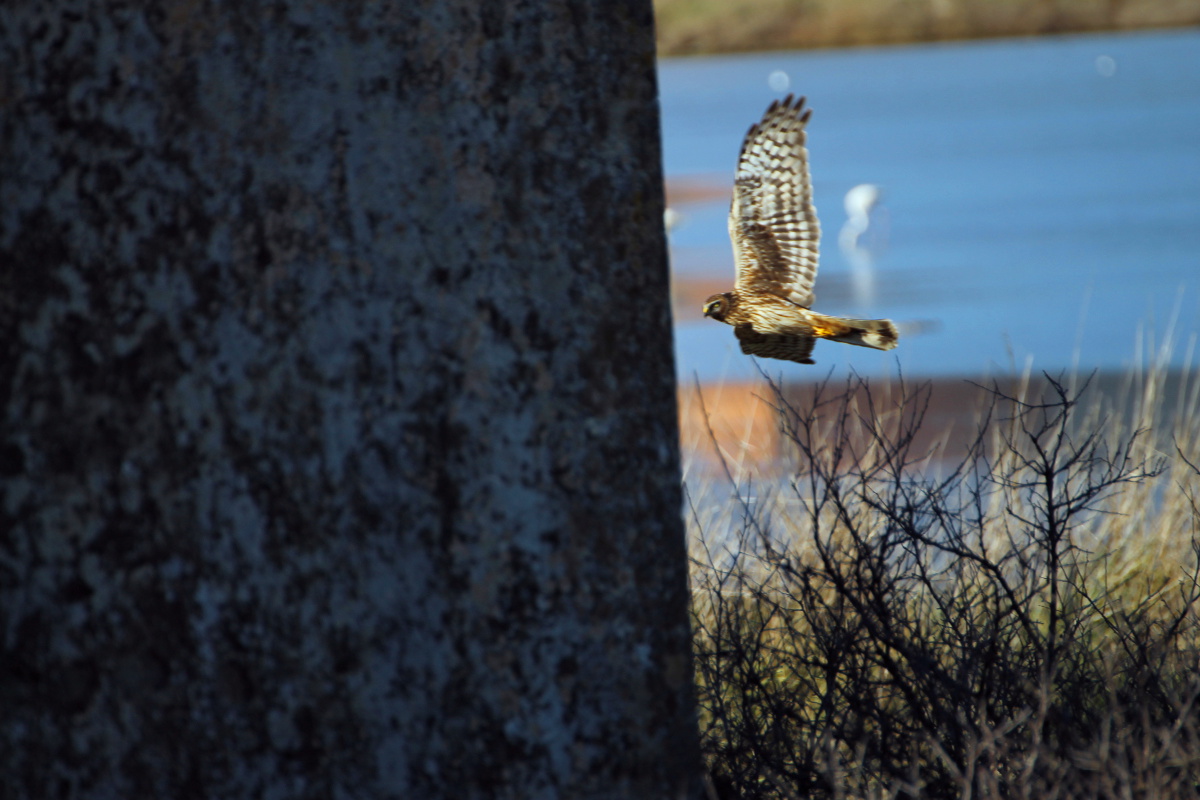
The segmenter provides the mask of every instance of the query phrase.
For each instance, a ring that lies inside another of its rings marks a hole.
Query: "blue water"
[[[808,137],[815,198],[824,231],[815,309],[850,316],[883,316],[924,328],[888,354],[823,342],[815,350],[816,368],[768,360],[761,364],[785,379],[811,378],[848,365],[869,376],[902,370],[908,375],[978,374],[1016,369],[1121,369],[1143,361],[1148,342],[1174,337],[1170,362],[1177,367],[1200,356],[1188,347],[1200,329],[1200,31],[1190,30],[667,60],[660,62],[665,167],[668,178],[729,188],[741,138],[771,100],[789,91],[807,95],[813,114]],[[671,233],[672,267],[679,278],[733,279],[725,222],[728,200],[719,198],[676,206],[683,220]],[[675,320],[680,377],[713,380],[754,376],[752,361],[739,353],[731,328],[702,318],[698,307]],[[837,246],[846,190],[860,183],[877,184],[885,194],[858,251],[871,262],[872,291],[857,290],[849,260]]]

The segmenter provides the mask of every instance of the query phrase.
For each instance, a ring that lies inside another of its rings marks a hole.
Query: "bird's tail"
[[[834,317],[810,312],[815,336],[844,343],[882,350],[890,350],[896,347],[898,339],[898,331],[896,325],[890,320],[869,320]]]

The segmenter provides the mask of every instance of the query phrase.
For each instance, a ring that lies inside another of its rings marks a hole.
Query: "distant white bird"
[[[844,200],[844,205],[848,218],[841,231],[839,241],[843,248],[853,248],[857,246],[857,240],[869,227],[871,210],[878,204],[882,196],[882,192],[878,186],[871,184],[859,184],[850,189],[846,194]]]
[[[871,184],[859,184],[850,189],[844,197],[844,206],[848,217],[839,234],[839,246],[851,269],[852,285],[855,303],[868,307],[874,303],[875,291],[874,258],[869,248],[860,244],[860,239],[870,226],[871,211],[879,204],[883,193],[878,186]]]

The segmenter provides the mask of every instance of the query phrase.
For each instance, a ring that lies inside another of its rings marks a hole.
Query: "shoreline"
[[[700,399],[696,386],[680,386],[677,392],[681,451],[696,465],[706,469],[717,466],[713,440],[729,460],[739,464],[748,462],[766,470],[784,465],[789,448],[782,433],[771,388],[763,381],[699,385]],[[1054,390],[1043,374],[1028,375],[942,377],[904,380],[904,392],[897,381],[869,381],[876,419],[885,420],[923,407],[923,421],[914,439],[913,453],[941,453],[940,458],[958,459],[976,435],[993,388],[1010,397],[1039,398]],[[1139,370],[1053,375],[1069,391],[1087,384],[1076,410],[1081,417],[1090,415],[1128,431],[1134,426],[1149,428],[1146,435],[1169,446],[1173,429],[1181,416],[1193,417],[1200,408],[1200,379],[1186,370],[1159,370],[1151,368]],[[791,408],[809,409],[819,394],[833,412],[848,386],[843,379],[823,384],[816,381],[789,382],[782,387],[783,398]],[[867,394],[858,386],[851,394],[861,414],[867,410]],[[996,409],[1003,415],[1003,404]]]
[[[715,5],[704,0],[654,0],[659,58],[725,53],[874,46],[1019,37],[1182,28],[1200,25],[1200,5],[1184,0],[1127,0],[1121,3],[1097,3],[1086,0],[992,0],[984,4],[967,0],[933,0],[923,3],[883,0],[737,0]]]

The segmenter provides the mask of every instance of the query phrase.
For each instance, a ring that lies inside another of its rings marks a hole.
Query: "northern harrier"
[[[817,337],[886,351],[896,347],[898,332],[891,320],[861,320],[826,316],[810,310],[814,297],[812,290],[818,263],[819,224],[813,204],[807,157],[805,128],[812,111],[804,109],[805,99],[789,97],[772,103],[760,122],[751,127],[742,145],[728,224],[735,257],[736,278],[734,291],[711,296],[704,304],[704,315],[733,326],[743,353],[812,365],[810,356]]]

